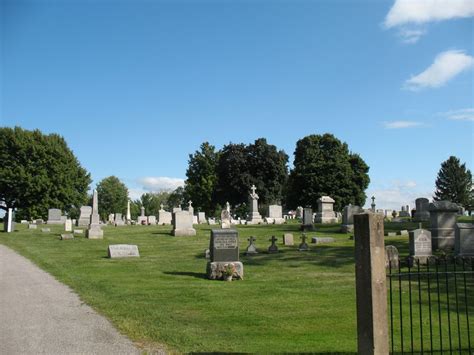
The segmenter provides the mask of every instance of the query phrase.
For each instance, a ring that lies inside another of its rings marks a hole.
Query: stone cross
[[[188,201],[188,205],[191,209],[192,205],[192,201],[190,201],[192,200]]]
[[[309,249],[309,247],[307,243],[306,242],[306,238],[307,240],[306,234],[303,234],[300,238],[302,241],[298,248],[299,251],[308,251]]]
[[[256,241],[256,238],[252,236],[249,238],[248,239],[248,240],[251,245],[255,243],[254,242]]]
[[[300,238],[302,242],[302,243],[306,243],[306,240],[307,238],[305,234],[303,234]]]
[[[163,209],[164,206],[162,202],[160,205],[160,210],[164,210]]]
[[[270,240],[268,241],[271,241],[273,245],[276,243],[277,239],[275,236],[272,236]]]
[[[270,253],[278,253],[278,248],[276,244],[277,238],[274,236],[272,236],[272,238],[268,240],[271,241],[272,244],[269,246],[268,251]]]
[[[258,200],[259,198],[258,194],[256,194],[256,189],[255,185],[251,185],[253,186],[251,187],[252,193],[249,195],[253,198],[251,199]]]

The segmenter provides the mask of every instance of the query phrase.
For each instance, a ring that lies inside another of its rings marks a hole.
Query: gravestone
[[[161,204],[160,207],[161,207],[159,211],[158,218],[158,224],[161,225],[171,225],[172,221],[172,216],[171,212],[168,212],[163,209],[163,204]]]
[[[427,230],[419,228],[409,232],[409,254],[413,259],[418,261],[421,265],[425,265],[428,261],[428,259],[432,254],[432,245],[431,232]]]
[[[454,249],[455,243],[455,227],[458,208],[458,205],[449,201],[437,201],[429,204],[428,209],[430,213],[430,228],[432,235],[432,242],[433,250],[441,249],[446,250]]]
[[[192,201],[190,201],[192,200],[188,201],[188,212],[190,215],[194,215],[194,209],[192,205]]]
[[[311,242],[311,243],[316,244],[324,244],[331,243],[335,242],[335,239],[331,237],[312,237]]]
[[[307,238],[305,234],[303,234],[300,239],[301,239],[302,242],[300,244],[298,248],[299,251],[308,251],[309,249],[309,247],[306,241]]]
[[[209,251],[210,249],[210,260],[207,264],[206,271],[208,279],[224,279],[226,276],[225,272],[229,268],[233,269],[232,277],[243,279],[243,265],[239,260],[239,247],[238,232],[233,229],[213,229],[211,231]]]
[[[73,232],[75,235],[83,234],[83,230],[81,229],[74,229]]]
[[[304,208],[303,211],[303,219],[301,229],[304,231],[312,231],[314,230],[313,217],[313,213],[311,208]]]
[[[474,224],[470,223],[457,223],[455,229],[455,254],[459,256],[465,256],[474,257]]]
[[[51,228],[42,228],[41,231],[44,233],[52,231],[49,229]]]
[[[401,206],[401,210],[399,214],[399,217],[410,217],[411,215],[410,216],[410,211],[406,209],[406,206]]]
[[[303,207],[299,206],[296,209],[296,215],[295,213],[296,218],[303,218]]]
[[[71,219],[67,219],[65,223],[65,232],[72,232],[72,221]]]
[[[210,250],[208,249],[206,249],[204,253],[205,257],[205,259],[210,259]]]
[[[28,229],[37,229],[37,225],[35,224],[29,224],[28,227]]]
[[[141,208],[141,212],[140,216],[138,216],[137,220],[137,224],[141,225],[146,224],[147,224],[147,216],[145,214],[145,209],[142,205]]]
[[[132,223],[131,222],[131,211],[130,200],[128,200],[127,203],[127,207],[126,218],[125,222],[128,224]]]
[[[318,223],[328,224],[331,223],[337,223],[337,218],[336,214],[333,209],[335,200],[328,196],[323,196],[317,200],[318,206],[318,211],[316,214],[315,222]]]
[[[193,226],[195,224],[199,224],[198,221],[198,216],[194,215],[192,215],[193,222]]]
[[[121,213],[115,213],[114,220],[114,222],[113,222],[115,226],[125,226],[125,221],[124,221]]]
[[[91,216],[92,212],[92,207],[88,206],[82,206],[80,209],[80,216],[78,220],[77,221],[77,226],[89,226]]]
[[[62,224],[63,222],[61,218],[62,217],[61,215],[62,213],[60,209],[49,209],[48,212],[48,217],[47,224]]]
[[[63,240],[69,240],[74,239],[74,238],[73,234],[69,234],[70,233],[66,234],[61,234],[61,235],[60,239]]]
[[[228,202],[226,204],[226,208],[222,210],[221,215],[221,228],[223,229],[227,229],[231,228],[231,221],[230,206]]]
[[[429,200],[426,198],[418,198],[415,200],[416,208],[413,218],[413,221],[418,222],[429,221],[430,219],[430,213],[428,209],[429,207]]]
[[[294,241],[293,234],[289,233],[285,233],[283,237],[283,244],[287,246],[292,246],[294,245]]]
[[[140,257],[139,252],[137,245],[121,244],[114,244],[108,246],[108,257],[111,258],[121,258],[136,257]]]
[[[272,222],[275,224],[281,224],[285,223],[285,219],[282,216],[282,206],[278,205],[269,205],[268,210],[268,218],[272,219]]]
[[[256,238],[252,236],[248,239],[249,243],[249,244],[246,251],[246,255],[253,255],[258,254],[257,248],[256,248],[255,244]]]
[[[389,245],[385,247],[385,265],[386,269],[392,268],[391,269],[396,271],[399,267],[399,254],[398,250],[395,246],[391,245]]]
[[[205,224],[206,222],[205,212],[198,212],[198,223],[201,224]]]
[[[98,211],[98,197],[97,190],[93,190],[93,202],[92,211],[90,219],[90,223],[89,227],[86,232],[86,237],[89,239],[103,239],[103,232],[100,225],[100,219]]]
[[[196,236],[196,231],[193,227],[193,216],[187,211],[178,211],[173,214],[173,218],[172,223],[173,227],[172,234],[174,236]]]
[[[148,225],[155,225],[157,224],[156,217],[156,216],[151,215],[153,216],[148,216],[148,221],[147,219]]]
[[[9,233],[13,232],[15,230],[14,213],[12,208],[8,208],[8,209],[4,216],[4,232]]]
[[[278,253],[278,248],[276,244],[277,238],[274,236],[273,236],[268,240],[271,241],[271,245],[268,248],[268,253]]]
[[[115,216],[116,215],[112,213],[108,215],[108,223],[110,224],[114,224]]]
[[[252,191],[249,196],[249,200],[250,210],[249,215],[247,220],[247,224],[259,224],[263,223],[263,220],[258,210],[258,201],[259,197],[257,193],[256,194],[256,189],[255,185],[252,185],[251,190]]]
[[[408,230],[400,230],[398,233],[398,235],[402,236],[403,235],[409,235],[409,234]]]
[[[217,223],[215,218],[208,218],[208,225],[216,225]]]
[[[30,223],[26,220],[21,220],[20,224],[21,223],[22,224],[26,224]]]
[[[341,231],[344,233],[352,233],[354,230],[354,215],[360,213],[362,213],[362,208],[358,206],[354,206],[350,204],[349,205],[344,207],[342,215],[342,222]]]

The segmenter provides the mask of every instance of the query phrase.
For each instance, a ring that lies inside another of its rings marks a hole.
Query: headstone
[[[395,232],[387,232],[386,235],[390,237],[394,237],[398,234]]]
[[[192,200],[188,201],[188,211],[190,215],[194,215],[194,209],[192,205],[192,201],[190,201]]]
[[[9,233],[13,232],[15,229],[14,217],[14,213],[12,208],[8,208],[8,209],[5,215],[4,216],[4,232]]]
[[[61,238],[59,239],[64,240],[69,240],[74,239],[74,238],[73,234],[61,234]]]
[[[98,211],[98,199],[97,190],[93,190],[93,202],[92,213],[90,219],[90,223],[89,227],[86,232],[86,237],[89,239],[103,239],[103,232],[101,228],[100,221],[100,219]]]
[[[206,259],[210,259],[210,250],[208,249],[206,249],[204,253],[205,255],[205,257]]]
[[[48,212],[48,217],[47,224],[61,224],[63,223],[61,219],[61,210],[59,209],[49,209]]]
[[[143,206],[141,206],[141,212],[140,216],[138,216],[137,220],[137,224],[142,225],[147,224],[148,222],[147,216],[145,214],[145,207]]]
[[[313,213],[311,208],[304,208],[303,213],[303,219],[301,229],[304,231],[310,231],[314,230],[313,217]]]
[[[216,224],[216,219],[214,218],[208,218],[208,224],[211,225],[216,225],[217,223]]]
[[[148,216],[148,225],[155,225],[157,224],[156,217],[157,216]]]
[[[201,224],[205,224],[206,222],[205,212],[198,212],[198,223]]]
[[[161,225],[171,225],[172,223],[172,216],[171,212],[168,212],[162,209],[159,211],[158,220],[158,224]]]
[[[80,216],[77,222],[77,226],[89,226],[91,216],[92,212],[92,207],[88,206],[82,206],[80,209]]]
[[[249,196],[250,212],[247,220],[247,224],[259,224],[263,223],[263,220],[258,210],[258,201],[259,197],[257,193],[256,194],[256,189],[255,185],[252,185],[251,190],[252,191]]]
[[[437,201],[429,204],[430,220],[430,228],[432,235],[432,242],[433,250],[441,249],[446,250],[454,249],[455,243],[455,227],[458,208],[458,205],[449,201]]]
[[[44,233],[52,231],[49,229],[51,228],[42,228],[41,231]]]
[[[303,207],[299,206],[298,206],[296,210],[296,218],[303,218]]]
[[[285,233],[283,237],[283,244],[287,246],[292,246],[294,245],[294,241],[293,234],[289,233]]]
[[[312,237],[311,243],[316,244],[324,244],[331,243],[335,242],[335,239],[331,237]]]
[[[318,206],[318,211],[316,214],[315,222],[318,223],[328,224],[331,223],[337,223],[337,218],[336,214],[333,209],[335,200],[328,196],[323,196],[317,200]]]
[[[20,224],[21,223],[22,224],[26,224],[30,223],[26,220],[21,220]]]
[[[193,222],[193,226],[195,224],[199,224],[198,221],[198,216],[194,215],[192,215]]]
[[[305,234],[303,234],[300,239],[301,239],[302,242],[300,244],[298,248],[299,251],[308,251],[309,249],[309,247],[306,241],[307,238]]]
[[[108,223],[110,224],[114,224],[115,216],[116,215],[112,213],[108,215]]]
[[[277,238],[274,236],[273,236],[268,240],[271,241],[271,244],[268,249],[268,253],[278,253],[278,248],[276,244]]]
[[[409,235],[409,234],[408,230],[401,230],[397,233],[400,235]]]
[[[127,203],[127,209],[126,218],[126,222],[128,225],[131,221],[131,215],[130,200],[128,200]]]
[[[65,232],[72,232],[72,220],[68,219],[67,219],[65,223]]]
[[[419,228],[409,232],[409,252],[411,257],[416,260],[423,265],[427,263],[429,257],[432,256],[432,251],[431,232],[427,230]]]
[[[395,246],[391,245],[389,245],[385,247],[385,265],[386,269],[392,268],[391,269],[396,271],[399,267],[399,254],[398,250]]]
[[[429,200],[426,198],[417,198],[415,201],[416,209],[413,217],[413,221],[418,222],[429,221],[430,219],[430,213],[428,209],[429,207]]]
[[[248,237],[249,244],[246,251],[246,255],[253,255],[258,254],[257,248],[256,248],[255,244],[256,238],[252,236],[249,239]]]
[[[474,257],[474,224],[470,223],[457,223],[455,229],[455,254],[459,256],[465,256]]]
[[[113,222],[115,226],[123,226],[125,225],[125,221],[124,221],[121,213],[115,213],[114,217],[114,221]]]
[[[83,234],[83,230],[81,229],[74,229],[73,232],[75,235]]]
[[[232,269],[231,277],[243,279],[243,266],[239,259],[239,249],[238,232],[233,229],[212,229],[211,233],[209,251],[210,249],[210,260],[207,265],[207,277],[210,279],[223,279],[227,276],[227,270]]]
[[[362,212],[362,208],[358,206],[354,206],[350,204],[349,205],[344,207],[342,217],[342,222],[341,231],[344,233],[352,233],[354,230],[354,214],[357,214]]]
[[[227,204],[227,208],[222,210],[221,215],[221,227],[222,229],[226,229],[231,228],[231,222],[230,207],[228,201]]]
[[[121,244],[114,244],[108,246],[108,257],[111,258],[119,258],[136,257],[140,257],[139,252],[137,245]]]
[[[175,236],[196,236],[196,231],[193,227],[193,216],[187,211],[179,211],[174,213],[172,222],[173,226],[172,235]]]
[[[29,224],[28,227],[28,229],[37,229],[37,225],[35,224]]]
[[[274,224],[281,224],[285,223],[285,219],[282,216],[282,206],[278,205],[269,205],[268,210],[268,218],[272,219]]]

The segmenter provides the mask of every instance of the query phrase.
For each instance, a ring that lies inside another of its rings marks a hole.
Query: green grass
[[[349,239],[349,234],[339,234],[339,225],[317,225],[317,232],[306,233],[310,242],[312,236],[331,236],[336,238],[336,243],[316,246],[310,243],[310,252],[298,252],[297,247],[301,234],[298,223],[279,226],[238,226],[242,261],[244,265],[245,280],[232,282],[212,281],[205,279],[206,262],[204,251],[208,246],[211,226],[197,226],[197,237],[171,237],[170,227],[148,226],[104,227],[104,240],[89,240],[83,237],[65,241],[58,240],[62,227],[50,226],[52,233],[43,233],[39,230],[27,230],[26,226],[17,224],[19,231],[10,234],[0,233],[0,242],[19,252],[75,290],[82,300],[110,319],[119,330],[145,349],[152,349],[164,346],[170,351],[187,352],[355,352],[357,348],[354,267],[354,241]],[[116,243],[138,244],[141,257],[132,259],[107,259],[107,245]],[[260,254],[250,257],[243,256],[249,236],[256,236]],[[405,256],[408,251],[408,237],[403,237],[387,238],[386,244],[395,244]],[[265,254],[271,235],[278,236],[280,253],[276,254]],[[287,232],[294,233],[295,247],[282,246],[282,235]],[[387,227],[387,231],[394,228],[407,229],[413,226],[401,223]]]

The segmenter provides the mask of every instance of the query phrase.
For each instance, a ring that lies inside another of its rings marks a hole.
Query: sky
[[[350,150],[361,155],[370,167],[371,182],[366,194],[376,197],[377,208],[397,209],[406,204],[413,206],[416,197],[432,198],[436,176],[442,162],[454,154],[473,170],[474,107],[474,0],[468,0],[205,0],[0,0],[0,126],[18,126],[62,135],[81,163],[92,174],[93,186],[106,176],[116,175],[129,187],[131,198],[137,198],[144,192],[175,188],[184,182],[189,157],[206,140],[219,149],[230,142],[248,144],[261,137],[289,154],[291,169],[296,142],[307,135],[331,133],[348,144]]]

